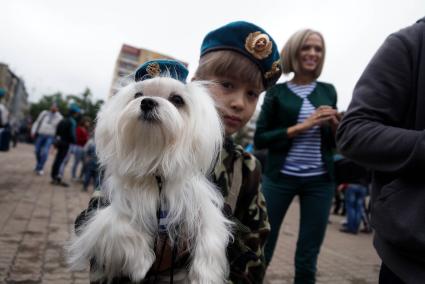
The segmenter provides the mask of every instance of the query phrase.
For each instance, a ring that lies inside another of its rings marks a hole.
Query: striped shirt
[[[319,126],[315,126],[295,137],[294,136],[292,145],[284,162],[281,172],[288,175],[295,176],[304,177],[321,175],[327,172],[322,161],[321,146],[321,134]],[[315,107],[311,103],[307,97],[311,94],[316,87],[316,81],[306,85],[297,85],[288,81],[287,85],[290,90],[301,98],[303,101],[298,118],[297,123],[301,123],[305,120],[315,111]]]
[[[168,211],[164,210],[160,210],[159,213],[159,227],[158,229],[160,234],[166,234],[167,232],[168,218]]]

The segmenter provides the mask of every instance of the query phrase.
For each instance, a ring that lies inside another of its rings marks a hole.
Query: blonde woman
[[[336,109],[337,95],[334,87],[330,84],[317,81],[321,73],[325,56],[325,45],[323,37],[320,33],[309,29],[305,29],[297,32],[291,36],[281,52],[283,73],[287,74],[294,73],[293,79],[287,82],[275,86],[267,91],[257,125],[254,141],[257,149],[268,149],[268,155],[265,167],[262,186],[266,201],[271,227],[271,232],[265,248],[265,253],[267,264],[271,261],[281,224],[288,208],[295,196],[299,196],[301,213],[300,224],[295,260],[295,283],[315,283],[315,278],[317,257],[324,237],[334,191],[333,160],[334,136],[339,120]]]

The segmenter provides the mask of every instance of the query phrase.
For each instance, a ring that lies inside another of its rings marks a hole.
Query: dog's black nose
[[[142,100],[141,103],[140,108],[141,106],[141,110],[145,112],[150,111],[155,108],[158,104],[155,100],[148,98],[146,98]]]

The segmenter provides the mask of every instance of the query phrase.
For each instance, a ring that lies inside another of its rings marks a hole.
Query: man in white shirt
[[[2,88],[0,88],[0,128],[1,128],[5,127],[8,122],[9,111],[8,110],[1,102],[1,100],[5,95],[6,93],[4,89]]]
[[[36,137],[35,144],[35,152],[37,164],[34,170],[38,175],[43,175],[44,173],[43,169],[44,165],[47,160],[50,148],[54,140],[55,135],[57,126],[63,117],[58,111],[56,103],[52,103],[50,110],[42,111],[39,115],[37,119],[34,123],[31,130],[31,134],[32,138]]]
[[[9,120],[9,112],[5,105],[1,103],[1,101],[7,92],[2,88],[0,88],[0,151],[7,151],[9,150],[10,138],[10,127],[8,126]]]

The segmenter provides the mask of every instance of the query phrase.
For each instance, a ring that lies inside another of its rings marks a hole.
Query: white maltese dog
[[[136,282],[144,279],[155,260],[154,244],[158,234],[158,225],[157,213],[159,209],[167,211],[166,231],[170,240],[180,240],[185,237],[191,255],[188,275],[191,283],[224,283],[228,273],[228,264],[226,256],[226,249],[231,233],[231,222],[226,219],[222,213],[223,198],[218,189],[206,177],[211,171],[221,148],[223,133],[219,117],[215,109],[214,102],[202,84],[193,82],[185,84],[170,77],[157,77],[139,82],[131,83],[107,101],[98,114],[95,138],[100,163],[107,168],[108,176],[104,186],[111,202],[110,206],[97,211],[78,232],[68,248],[68,259],[71,269],[76,270],[85,269],[91,259],[95,259],[97,270],[97,277],[110,282],[114,276],[126,275]]]

